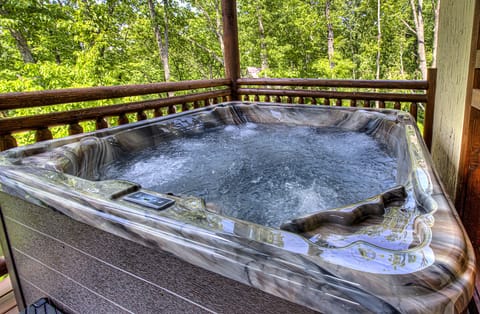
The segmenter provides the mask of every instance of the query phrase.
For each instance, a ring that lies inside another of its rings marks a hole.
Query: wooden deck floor
[[[5,313],[10,314],[16,314],[19,312],[10,280],[9,276],[1,281],[0,282],[0,313],[5,314]]]

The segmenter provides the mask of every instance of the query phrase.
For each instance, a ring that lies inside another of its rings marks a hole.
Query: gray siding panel
[[[221,313],[241,313],[250,312],[273,313],[308,313],[313,311],[198,267],[179,259],[168,253],[129,241],[79,222],[52,210],[30,204],[15,198],[7,197],[2,201],[2,208],[17,264],[22,260],[29,260],[18,251],[22,251],[75,281],[68,284],[79,283],[133,312],[200,313],[207,309]],[[41,278],[34,283],[52,295],[77,311],[79,304],[70,299],[68,292],[51,291],[49,285],[41,285]],[[20,267],[19,272],[25,279],[38,275],[32,274],[26,267]],[[28,298],[27,303],[35,301]],[[43,268],[43,272],[52,273]]]

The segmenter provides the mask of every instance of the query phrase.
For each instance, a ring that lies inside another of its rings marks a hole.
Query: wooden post
[[[123,114],[119,114],[118,119],[118,124],[121,125],[128,124],[129,122],[129,120],[125,113],[121,113]]]
[[[69,135],[83,134],[83,128],[78,122],[74,122],[69,125],[68,131]]]
[[[0,135],[0,151],[2,151],[15,147],[17,147],[17,143],[15,138],[10,134],[2,134],[4,135]]]
[[[137,121],[139,121],[146,120],[147,118],[147,116],[145,112],[141,110],[139,111],[138,111],[136,115],[137,119]]]
[[[100,118],[96,119],[96,130],[98,130],[108,128],[108,124],[104,117],[98,117]]]
[[[427,79],[428,83],[427,94],[427,101],[425,110],[424,123],[424,135],[423,133],[424,140],[428,149],[431,150],[432,141],[433,133],[433,124],[435,101],[436,86],[437,72],[437,68],[429,68],[427,71]]]
[[[239,51],[238,36],[237,13],[236,0],[222,0],[222,11],[223,31],[224,53],[224,61],[226,78],[231,81],[231,100],[240,100],[237,93],[237,80],[240,76],[240,62]]]
[[[416,123],[417,121],[418,106],[416,102],[412,102],[410,105],[409,112],[413,117],[415,120]]]
[[[38,142],[44,141],[47,140],[51,140],[53,137],[51,131],[47,128],[49,127],[43,127],[45,128],[38,129],[36,130],[35,135],[35,141]]]

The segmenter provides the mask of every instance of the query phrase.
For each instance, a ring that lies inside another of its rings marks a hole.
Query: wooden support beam
[[[224,61],[226,78],[231,81],[231,100],[239,100],[237,93],[237,79],[240,78],[240,62],[238,38],[237,11],[236,0],[222,0],[222,11],[223,31],[224,53]]]
[[[433,125],[434,113],[435,99],[436,87],[437,69],[429,68],[427,74],[428,87],[427,90],[427,101],[425,110],[424,125],[424,135],[423,133],[424,140],[428,149],[431,149],[433,134]]]

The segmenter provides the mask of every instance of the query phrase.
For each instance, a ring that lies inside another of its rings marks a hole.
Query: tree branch
[[[418,26],[418,21],[417,10],[415,0],[410,0],[410,3],[412,10],[415,26],[416,29],[418,29],[419,25]]]
[[[417,33],[405,20],[401,19],[402,22],[408,29],[409,30],[416,35]]]
[[[187,37],[186,39],[193,44],[198,47],[202,49],[211,54],[213,58],[219,62],[222,66],[224,65],[224,61],[223,58],[219,57],[214,51],[203,45],[194,40],[195,39],[189,38]]]

